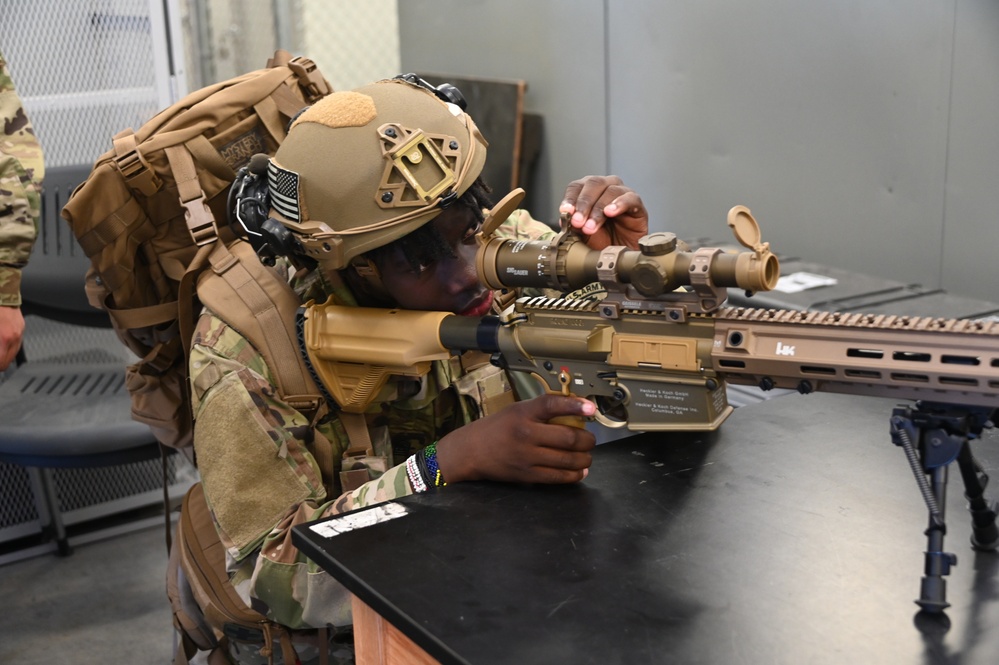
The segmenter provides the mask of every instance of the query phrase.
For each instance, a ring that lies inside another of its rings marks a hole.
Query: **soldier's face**
[[[387,292],[401,308],[430,311],[445,311],[468,316],[482,316],[489,312],[492,297],[491,292],[478,281],[475,265],[477,246],[475,236],[481,225],[473,211],[463,206],[455,206],[447,209],[430,222],[449,251],[420,253],[418,249],[415,256],[406,257],[401,249],[388,250],[378,263],[382,282]]]

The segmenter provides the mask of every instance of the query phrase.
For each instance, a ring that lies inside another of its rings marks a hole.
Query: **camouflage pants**
[[[350,629],[334,630],[330,628],[327,649],[329,665],[354,665],[353,633]],[[260,643],[249,643],[232,640],[229,645],[229,660],[236,665],[268,665],[268,658],[259,652],[265,646]],[[292,643],[298,655],[300,665],[317,665],[321,664],[318,638],[313,635],[293,635]],[[275,644],[273,665],[293,665],[284,663],[279,644]]]

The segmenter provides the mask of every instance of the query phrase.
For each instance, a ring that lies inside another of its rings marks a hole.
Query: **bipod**
[[[986,500],[984,493],[989,478],[971,452],[969,441],[980,437],[982,430],[993,426],[991,408],[924,402],[918,402],[912,407],[898,407],[893,410],[891,420],[891,441],[903,448],[929,513],[929,525],[925,533],[928,540],[919,600],[914,601],[926,612],[939,613],[951,605],[946,600],[946,582],[943,578],[957,562],[956,554],[942,551],[946,527],[944,515],[949,464],[956,460],[963,479],[972,520],[971,546],[980,550],[995,550],[999,544],[999,531],[996,521],[999,504]]]

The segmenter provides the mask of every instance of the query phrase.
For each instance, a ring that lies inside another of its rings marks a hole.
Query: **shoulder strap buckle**
[[[316,65],[311,59],[303,56],[299,56],[294,58],[288,63],[288,67],[295,73],[299,80],[299,84],[305,92],[310,103],[330,93],[331,89],[327,81],[323,78]]]
[[[137,189],[147,196],[151,196],[159,190],[161,182],[139,151],[132,136],[131,147],[121,154],[116,154],[115,161],[117,167],[129,186]]]
[[[200,196],[189,201],[181,201],[182,205],[185,209],[185,218],[188,229],[194,242],[198,246],[203,246],[214,242],[218,237],[218,229],[213,215],[205,202],[205,196],[203,190]]]

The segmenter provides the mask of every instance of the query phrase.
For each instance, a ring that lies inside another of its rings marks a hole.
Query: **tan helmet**
[[[484,167],[487,143],[472,120],[457,105],[440,100],[432,90],[396,78],[371,84],[351,91],[335,92],[314,103],[294,121],[286,138],[266,167],[271,215],[289,229],[307,257],[317,260],[325,269],[344,269],[353,258],[406,235],[434,218],[445,207],[469,188]]]

